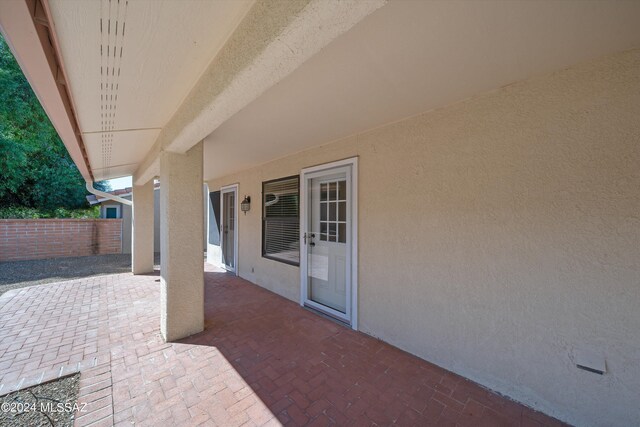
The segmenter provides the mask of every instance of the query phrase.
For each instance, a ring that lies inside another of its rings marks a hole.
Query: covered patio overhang
[[[200,269],[200,247],[197,229],[189,238],[184,223],[200,224],[201,192],[193,190],[202,183],[427,110],[432,110],[511,83],[560,69],[581,61],[637,46],[640,37],[637,22],[637,3],[515,2],[410,2],[378,0],[330,2],[319,0],[272,2],[246,0],[194,2],[106,0],[81,3],[43,0],[23,0],[1,3],[1,30],[87,183],[130,175],[134,181],[134,273],[152,270],[153,223],[148,220],[152,207],[153,178],[160,177],[163,186],[162,229],[167,256],[163,257],[163,279],[168,280],[172,264],[192,266],[178,271],[176,278]],[[202,278],[193,276],[195,296],[179,310],[202,306]],[[198,315],[183,332],[166,335],[169,340],[199,331],[203,319]]]

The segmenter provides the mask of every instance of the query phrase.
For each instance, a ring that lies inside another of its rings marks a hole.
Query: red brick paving
[[[163,343],[159,331],[159,285],[157,276],[133,276],[129,274],[96,277],[11,291],[0,297],[0,394],[73,372],[81,371],[79,402],[87,403],[86,411],[76,417],[77,426],[142,425],[302,425],[325,426],[329,425],[510,426],[559,426],[560,422],[488,391],[467,380],[373,338],[341,326],[244,280],[207,267],[205,293],[205,332],[175,343]]]

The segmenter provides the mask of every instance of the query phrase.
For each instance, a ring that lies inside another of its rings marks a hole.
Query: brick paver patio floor
[[[488,391],[471,382],[368,336],[352,331],[248,282],[207,266],[205,291],[206,328],[204,332],[177,343],[163,343],[159,331],[159,277],[125,274],[94,277],[59,284],[38,286],[11,291],[0,297],[0,394],[73,372],[81,371],[80,401],[87,404],[84,412],[78,414],[75,425],[186,425],[391,425],[536,426],[562,424],[557,421]]]

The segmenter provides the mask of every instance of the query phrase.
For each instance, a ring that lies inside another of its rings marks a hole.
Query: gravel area
[[[103,255],[35,260],[4,262],[0,263],[0,295],[12,289],[77,279],[89,276],[131,272],[131,254],[113,254],[111,255]],[[155,259],[156,268],[159,268],[159,254],[155,253]]]
[[[78,389],[80,373],[12,393],[0,398],[0,426],[14,427],[33,426],[51,426],[60,427],[73,426],[75,413],[82,410],[82,405],[77,404]]]

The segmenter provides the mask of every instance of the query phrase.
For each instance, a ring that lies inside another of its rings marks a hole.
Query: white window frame
[[[110,208],[116,208],[116,218],[114,219],[120,219],[121,217],[121,206],[116,204],[109,204],[107,205],[103,205],[104,210],[103,211],[103,219],[107,219],[107,209]]]
[[[350,256],[351,266],[351,291],[348,297],[350,312],[348,321],[352,329],[358,330],[358,157],[346,159],[302,169],[300,173],[300,302],[301,307],[308,303],[308,288],[307,284],[308,266],[308,253],[307,246],[304,242],[304,235],[308,230],[307,206],[308,192],[307,180],[319,173],[344,166],[351,166],[351,183],[352,187],[351,198],[351,252]],[[331,312],[330,307],[321,311]]]
[[[293,175],[262,182],[261,195],[261,235],[261,250],[262,258],[282,263],[296,267],[299,267],[300,263],[300,259],[296,262],[281,258],[276,255],[265,253],[265,241],[266,237],[265,230],[265,200],[264,187],[266,183],[269,183],[281,181],[297,177],[298,179],[298,201],[301,196],[300,179],[299,175]],[[300,209],[298,209],[298,223],[300,220]],[[299,256],[300,258],[300,251]]]

